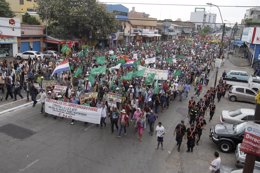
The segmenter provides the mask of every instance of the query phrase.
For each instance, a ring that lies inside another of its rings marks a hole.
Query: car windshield
[[[41,52],[36,52],[37,55],[41,54],[39,53]]]
[[[241,110],[239,108],[238,110],[230,111],[229,114],[230,117],[235,117],[241,114]]]
[[[234,131],[237,135],[238,134],[242,133],[245,129],[246,123],[240,123],[242,124],[234,125]]]

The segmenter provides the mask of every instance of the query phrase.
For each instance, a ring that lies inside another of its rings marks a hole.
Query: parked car
[[[235,80],[245,81],[247,82],[250,76],[246,71],[242,71],[232,70],[228,72],[225,77],[226,79],[230,79]]]
[[[243,169],[238,169],[237,170],[233,170],[229,173],[243,173]],[[253,173],[260,173],[260,170],[256,169],[255,168]]]
[[[260,88],[260,77],[258,76],[251,76],[249,79],[248,84],[249,82],[249,88],[251,88],[257,92],[258,92],[258,91]]]
[[[220,121],[223,122],[231,124],[238,124],[246,121],[250,121],[254,120],[255,110],[253,109],[240,108],[242,109],[232,110],[233,111],[224,110],[222,111],[222,115],[220,117]]]
[[[52,57],[56,59],[60,57],[59,53],[56,51],[50,50],[46,50],[48,51],[43,52],[43,56],[47,58],[51,58]]]
[[[0,58],[5,58],[9,55],[7,51],[3,49],[0,49]]]
[[[257,94],[258,93],[254,90],[247,87],[239,86],[232,86],[229,91],[228,96],[229,100],[233,102],[238,101],[243,101],[252,103],[256,103],[255,97]]]
[[[241,143],[243,139],[245,129],[247,125],[247,122],[243,122],[245,123],[238,124],[236,125],[224,123],[217,124],[213,127],[210,128],[210,136],[213,142],[218,145],[218,146],[222,152],[230,152],[236,149],[237,144]]]
[[[246,153],[242,152],[240,149],[241,144],[238,144],[235,152],[236,158],[236,166],[239,167],[243,167],[245,163]],[[258,157],[260,156],[256,157],[255,165],[255,169],[256,168],[260,169],[260,157]]]
[[[24,51],[26,52],[16,54],[15,58],[17,59],[21,59],[28,60],[30,58],[31,58],[43,59],[43,54],[37,51]]]

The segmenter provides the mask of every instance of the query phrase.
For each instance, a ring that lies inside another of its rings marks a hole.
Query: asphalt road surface
[[[209,128],[219,122],[219,116],[224,109],[255,108],[252,104],[238,102],[234,103],[230,102],[226,97],[217,104],[216,112],[212,122],[208,122],[209,116],[206,117],[207,123],[206,129],[203,131],[202,138],[198,146],[195,147],[193,153],[186,153],[186,140],[184,140],[181,148],[181,152],[177,152],[176,142],[173,133],[175,127],[182,119],[188,125],[187,110],[187,105],[188,99],[181,102],[177,101],[171,102],[170,108],[159,114],[159,118],[166,130],[164,146],[164,150],[156,150],[156,136],[149,136],[148,129],[145,130],[142,143],[138,141],[137,135],[132,127],[127,129],[127,135],[120,138],[115,134],[111,134],[109,119],[107,126],[101,129],[95,125],[90,124],[86,125],[80,122],[70,125],[70,121],[65,119],[54,119],[50,116],[45,117],[40,111],[40,104],[34,108],[30,107],[25,107],[10,113],[0,114],[0,173],[94,173],[197,173],[205,173],[209,172],[209,164],[214,157],[213,152],[219,149],[209,138]],[[222,171],[227,172],[235,168],[235,157],[234,153],[220,153],[222,160]],[[220,70],[220,74],[225,69],[238,69],[227,61],[224,66]],[[210,85],[214,84],[214,71],[211,75]],[[252,71],[245,67],[244,70]]]

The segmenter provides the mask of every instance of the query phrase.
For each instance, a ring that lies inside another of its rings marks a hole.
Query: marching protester
[[[40,97],[41,109],[41,113],[44,113],[45,99],[47,98],[46,91],[45,93],[44,89],[41,89],[40,93]]]
[[[181,123],[180,123],[175,127],[175,131],[174,132],[176,136],[176,140],[178,148],[177,149],[179,153],[180,151],[181,144],[182,142],[184,134],[185,136],[186,130],[186,125],[185,127],[184,122],[182,119]]]
[[[193,149],[195,145],[195,141],[197,132],[195,126],[194,128],[194,124],[191,124],[189,128],[187,130],[187,152],[193,152]]]

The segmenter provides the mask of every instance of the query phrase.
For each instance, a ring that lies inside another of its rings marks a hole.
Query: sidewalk
[[[227,59],[225,60],[229,60],[234,66],[241,67],[250,67],[251,64],[250,63],[248,59],[243,58],[243,56],[237,55],[228,54],[226,55]]]

